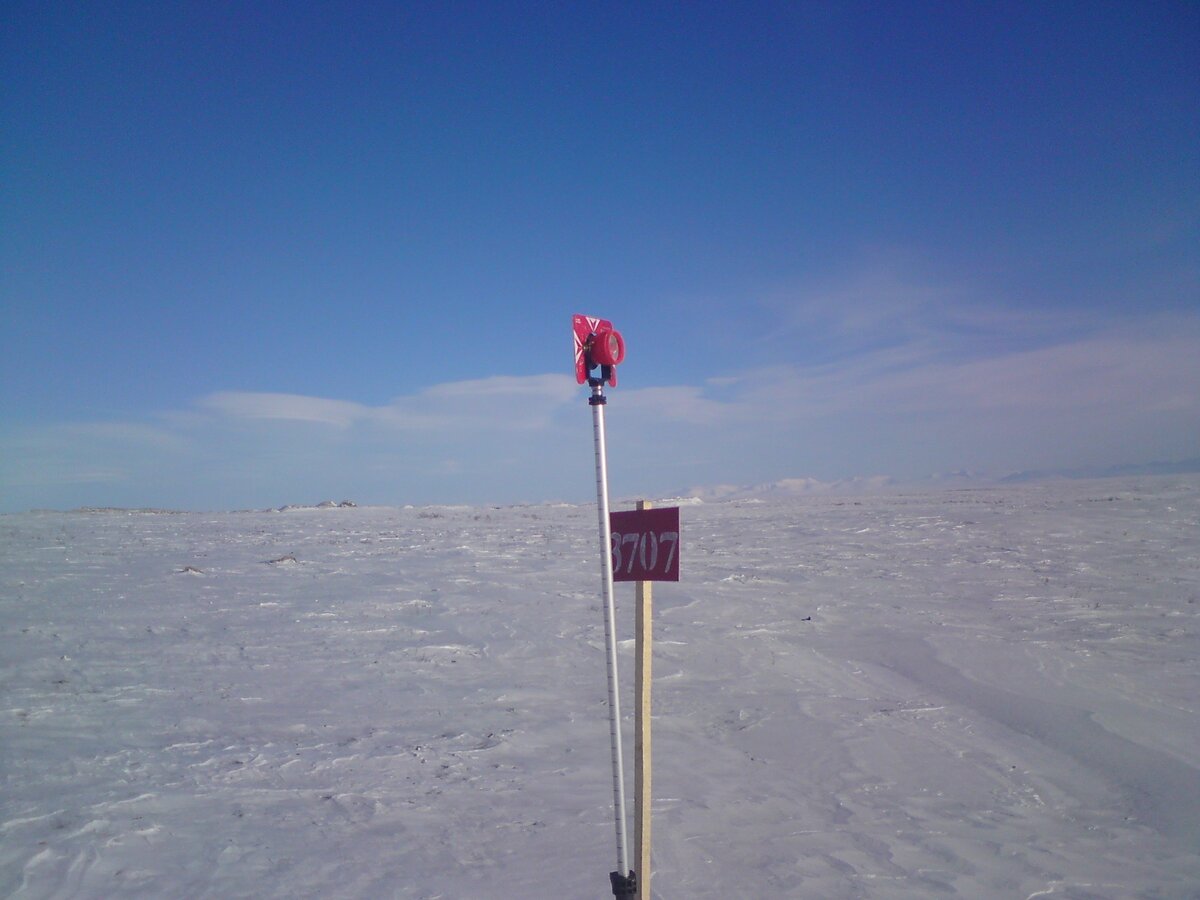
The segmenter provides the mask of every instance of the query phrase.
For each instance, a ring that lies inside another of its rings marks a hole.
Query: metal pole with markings
[[[607,680],[613,788],[613,802],[617,857],[617,870],[610,873],[612,892],[616,898],[632,898],[637,896],[636,874],[629,869],[626,830],[626,811],[618,684],[613,562],[611,555],[611,534],[604,411],[607,400],[604,394],[604,384],[617,385],[616,367],[624,358],[624,340],[608,320],[576,315],[572,321],[575,349],[575,367],[578,384],[587,383],[591,389],[589,404],[592,408],[602,586],[604,602]],[[591,374],[598,367],[599,375]]]
[[[626,804],[620,730],[620,711],[618,683],[614,588],[611,551],[611,533],[609,509],[604,411],[606,401],[601,384],[593,384],[590,402],[593,414],[599,534],[601,550],[601,572],[604,600],[607,677],[617,859],[617,869],[612,878],[614,896],[625,895],[618,892],[622,882],[629,879],[628,854],[626,834]]]

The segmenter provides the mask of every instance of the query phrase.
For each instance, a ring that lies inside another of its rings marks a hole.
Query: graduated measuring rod
[[[616,366],[624,360],[624,340],[608,320],[575,314],[572,322],[577,383],[588,383],[591,389],[589,401],[592,411],[594,438],[602,587],[604,600],[607,673],[617,866],[610,876],[613,895],[618,898],[637,896],[636,875],[629,870],[626,827],[624,777],[621,751],[619,695],[617,685],[617,656],[615,632],[615,603],[613,593],[613,566],[609,551],[611,543],[604,411],[607,400],[604,394],[604,384],[617,385]]]
[[[604,424],[604,385],[617,383],[616,367],[625,357],[624,340],[608,320],[578,315],[573,317],[576,382],[590,385],[593,416],[602,584],[604,599],[607,675],[613,774],[614,818],[618,864],[610,879],[614,896],[649,900],[651,799],[651,731],[652,581],[679,581],[679,508],[652,509],[648,501],[639,501],[637,511],[609,513],[606,443]],[[614,581],[637,582],[637,634],[635,766],[637,869],[631,870],[628,864],[616,644]]]

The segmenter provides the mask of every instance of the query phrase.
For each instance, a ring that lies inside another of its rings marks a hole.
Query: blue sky
[[[591,414],[571,375],[570,314],[610,317],[625,335],[629,353],[607,411],[614,494],[670,493],[698,485],[885,475],[908,481],[963,469],[989,473],[1196,457],[1200,438],[1200,13],[1196,3],[242,4],[209,3],[7,4],[0,40],[0,510],[106,504],[228,509],[345,497],[372,503],[485,503],[592,497]]]

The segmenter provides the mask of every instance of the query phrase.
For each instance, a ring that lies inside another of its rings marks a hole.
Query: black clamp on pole
[[[623,876],[618,872],[615,871],[610,873],[610,878],[612,885],[612,891],[615,898],[633,898],[637,896],[638,891],[637,886],[636,873],[631,869],[627,876]]]
[[[603,392],[603,387],[607,378],[588,377],[588,384],[592,389],[592,393],[589,399],[589,406],[601,406],[606,405],[607,399]]]

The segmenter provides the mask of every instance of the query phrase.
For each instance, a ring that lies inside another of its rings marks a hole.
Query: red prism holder
[[[595,377],[590,374],[593,369],[600,367],[599,384],[617,385],[616,367],[623,361],[625,354],[624,340],[619,332],[614,329],[611,322],[605,319],[575,314],[572,322],[573,328],[576,378],[579,384],[590,383]]]

